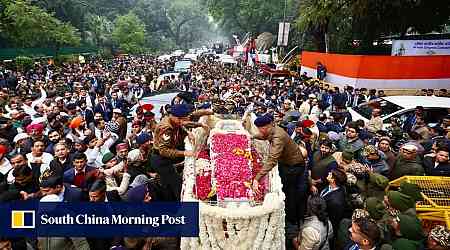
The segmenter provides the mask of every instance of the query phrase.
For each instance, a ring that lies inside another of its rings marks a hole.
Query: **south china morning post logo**
[[[11,213],[11,228],[14,229],[34,229],[35,227],[35,211],[33,210],[12,210]]]
[[[198,237],[199,231],[199,208],[198,203],[156,203],[152,204],[116,203],[35,203],[30,204],[20,203],[0,203],[0,209],[3,213],[5,220],[0,220],[0,236],[11,237],[85,237],[93,235],[106,238],[118,236],[137,237],[155,236],[168,237]]]

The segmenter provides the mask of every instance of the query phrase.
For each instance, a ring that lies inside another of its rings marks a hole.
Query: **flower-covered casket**
[[[252,181],[258,171],[262,168],[262,164],[268,155],[268,142],[252,139],[248,131],[243,128],[241,120],[221,120],[215,117],[213,123],[209,117],[207,123],[213,128],[209,131],[205,132],[201,127],[193,131],[195,138],[194,144],[186,139],[186,150],[192,150],[196,153],[196,157],[190,157],[185,159],[182,196],[182,201],[198,201],[200,210],[200,232],[198,238],[182,238],[181,249],[284,249],[284,195],[282,191],[281,181],[276,168],[260,180],[258,192],[254,192],[251,187]]]

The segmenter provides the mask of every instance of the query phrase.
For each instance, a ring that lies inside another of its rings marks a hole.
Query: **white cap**
[[[141,154],[139,149],[134,149],[129,152],[127,157],[130,162],[137,162],[135,161],[139,160],[140,154]]]
[[[57,102],[61,100],[63,100],[63,98],[59,96],[55,98],[55,102]]]
[[[117,109],[113,109],[113,113],[117,113],[122,114],[122,111],[121,110],[116,108]]]
[[[16,143],[20,140],[28,138],[30,136],[26,133],[20,133],[18,134],[14,137],[13,142]]]
[[[402,146],[402,149],[404,149],[408,151],[416,151],[418,150],[417,146],[416,146],[412,144],[406,144]]]
[[[316,98],[316,95],[314,94],[309,94],[309,96],[307,97],[312,98]]]

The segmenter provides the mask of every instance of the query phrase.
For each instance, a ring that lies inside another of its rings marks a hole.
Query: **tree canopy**
[[[298,6],[299,0],[287,0],[285,9],[285,1],[259,0],[204,0],[208,7],[210,14],[223,30],[228,34],[238,34],[248,32],[250,32],[256,35],[263,32],[277,33],[278,27],[278,23],[283,21],[284,16],[288,21],[298,14],[295,6]]]
[[[375,41],[380,41],[390,36],[397,36],[402,37],[409,33],[417,33],[421,34],[433,31],[438,31],[442,30],[442,25],[449,22],[450,12],[450,5],[445,1],[396,0],[385,1],[381,0],[367,1],[369,0],[303,0],[300,5],[300,14],[297,20],[298,27],[303,31],[307,33],[317,49],[324,52],[326,42],[325,35],[342,41],[334,41],[329,43],[333,43],[338,46],[330,49],[334,50],[341,51],[351,47],[353,42],[358,41],[357,46],[367,51],[372,49]]]
[[[113,1],[105,0],[21,0],[17,1],[9,0],[0,0],[0,27],[2,31],[0,35],[4,39],[0,46],[25,47],[31,47],[55,45],[75,45],[79,44],[110,48],[117,44],[126,51],[138,51],[151,50],[155,51],[170,50],[177,48],[186,48],[205,44],[214,34],[213,26],[210,22],[207,9],[201,0],[120,0]],[[119,30],[127,28],[125,24],[138,30],[134,38]],[[131,10],[134,16],[130,15]]]
[[[8,39],[19,47],[25,47],[46,46],[50,45],[56,47],[66,45],[80,45],[80,37],[77,29],[73,27],[70,23],[65,23],[57,19],[51,14],[36,6],[33,6],[22,0],[18,0],[11,2],[2,1],[5,7],[1,15],[1,29],[6,37]]]
[[[112,35],[113,39],[121,49],[128,53],[141,53],[145,43],[145,27],[141,20],[132,12],[122,16],[118,16],[115,20],[114,25],[114,29]]]
[[[377,50],[375,45],[392,36],[402,37],[408,34],[422,34],[434,31],[441,31],[444,24],[450,24],[450,6],[447,1],[403,0],[293,0],[278,1],[268,0],[89,0],[0,0],[0,47],[55,47],[80,44],[106,48],[117,46],[127,51],[166,51],[178,48],[186,49],[210,43],[220,37],[229,37],[250,33],[254,37],[263,32],[269,32],[277,36],[279,22],[286,21],[292,23],[289,48],[302,41],[306,48],[323,51],[327,48],[333,52],[372,52]],[[134,35],[124,32],[132,28]]]

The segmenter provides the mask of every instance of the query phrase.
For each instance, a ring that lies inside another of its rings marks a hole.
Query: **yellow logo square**
[[[31,210],[12,210],[11,215],[11,228],[16,229],[26,229],[35,228],[35,211]]]

